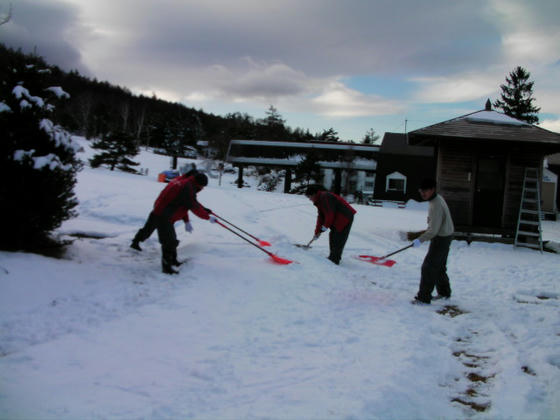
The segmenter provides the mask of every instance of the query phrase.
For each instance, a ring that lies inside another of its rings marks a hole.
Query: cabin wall
[[[517,224],[525,167],[536,167],[542,172],[544,153],[537,147],[522,147],[516,146],[508,150],[505,146],[494,144],[482,144],[462,143],[457,144],[441,143],[438,148],[437,157],[437,176],[438,190],[445,199],[450,209],[455,225],[469,227],[471,231],[477,231],[477,227],[473,225],[473,210],[475,191],[478,156],[482,154],[499,153],[506,156],[504,195],[501,224],[501,229],[505,231],[514,231]]]
[[[443,196],[447,203],[455,225],[462,226],[460,225],[472,226],[472,216],[474,185],[475,161],[476,152],[471,148],[456,144],[443,144],[438,148],[437,159],[437,177],[438,191]]]

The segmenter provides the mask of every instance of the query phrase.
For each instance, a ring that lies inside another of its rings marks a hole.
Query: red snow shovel
[[[268,242],[260,239],[243,230],[237,226],[218,215],[213,212],[211,213],[219,219],[237,229],[253,239],[257,241],[260,246],[270,246],[272,245]]]
[[[222,223],[218,221],[215,222],[227,230],[228,230],[259,249],[264,252],[271,257],[271,258],[275,263],[282,264],[286,265],[292,263],[293,261],[279,257],[263,248],[257,244],[254,243],[249,240],[241,235]]]
[[[413,244],[411,244],[391,253],[381,257],[372,256],[368,255],[359,255],[358,258],[363,261],[370,262],[374,264],[379,265],[390,267],[396,264],[396,260],[386,260],[388,257],[403,251],[413,246]]]

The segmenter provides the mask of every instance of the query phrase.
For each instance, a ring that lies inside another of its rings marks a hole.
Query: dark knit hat
[[[320,191],[324,190],[324,187],[322,185],[314,184],[308,186],[305,192],[305,195],[308,197],[314,196],[318,191]]]
[[[203,187],[208,185],[208,179],[206,175],[202,173],[198,172],[197,172],[194,176],[196,182],[199,186]]]
[[[424,190],[428,190],[434,188],[436,188],[436,181],[432,178],[426,178],[422,180],[420,184],[419,189]]]

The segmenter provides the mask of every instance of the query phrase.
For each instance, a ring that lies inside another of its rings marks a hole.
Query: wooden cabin
[[[433,147],[412,146],[408,144],[406,133],[394,133],[386,132],[383,138],[378,157],[375,181],[374,200],[387,200],[405,202],[411,199],[421,201],[418,191],[420,183],[423,178],[435,175],[435,163]]]
[[[409,145],[434,147],[436,155],[436,178],[438,185],[438,190],[447,201],[456,227],[456,232],[500,234],[507,239],[515,234],[518,219],[525,168],[537,168],[542,180],[543,161],[546,156],[560,151],[560,134],[552,132],[513,118],[491,109],[489,100],[485,109],[407,133]]]

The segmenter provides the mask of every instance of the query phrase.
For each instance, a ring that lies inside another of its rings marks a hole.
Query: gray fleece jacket
[[[435,194],[429,201],[428,224],[428,228],[418,239],[422,242],[428,241],[437,236],[441,236],[446,237],[452,235],[454,232],[454,226],[449,209],[444,199],[439,194]]]

